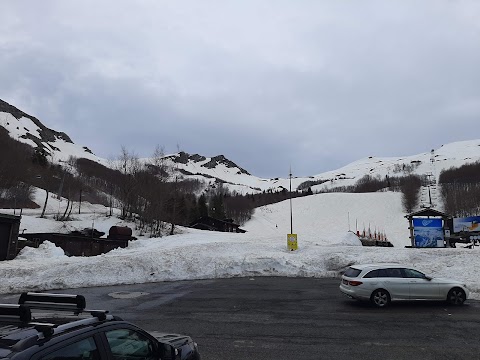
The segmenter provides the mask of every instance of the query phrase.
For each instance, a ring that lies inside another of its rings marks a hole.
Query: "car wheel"
[[[462,305],[466,299],[466,295],[464,291],[460,288],[454,288],[449,291],[449,292],[447,296],[447,300],[450,304],[455,305]]]
[[[376,289],[372,294],[370,299],[373,305],[377,307],[386,307],[390,302],[390,297],[389,292],[383,289]]]

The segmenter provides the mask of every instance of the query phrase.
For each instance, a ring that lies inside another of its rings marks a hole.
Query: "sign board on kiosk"
[[[480,231],[480,216],[469,216],[471,217],[459,218],[454,218],[453,221],[453,231],[454,233],[465,232],[475,232]]]
[[[288,250],[293,251],[298,249],[297,236],[297,234],[287,234],[287,246]]]
[[[430,218],[428,219],[416,218],[418,219],[413,219],[415,246],[416,247],[444,247],[444,242],[443,223],[442,219],[434,219]]]

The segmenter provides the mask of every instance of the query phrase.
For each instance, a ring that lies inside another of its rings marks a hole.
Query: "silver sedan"
[[[465,284],[455,280],[430,277],[421,272],[410,267],[397,264],[367,264],[363,265],[354,265],[348,268],[342,277],[340,288],[341,292],[351,298],[361,300],[369,300],[374,305],[378,307],[386,307],[391,301],[402,300],[437,300],[446,301],[454,305],[461,305],[468,297],[470,292]]]

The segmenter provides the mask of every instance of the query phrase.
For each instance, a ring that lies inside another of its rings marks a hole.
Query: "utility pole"
[[[290,204],[290,231],[291,229],[290,234],[293,234],[293,220],[292,203],[292,175],[291,168],[290,166],[289,178],[290,182],[289,180],[290,186],[289,186]]]
[[[297,236],[298,235],[293,233],[293,221],[292,200],[292,173],[291,168],[290,166],[289,176],[290,192],[289,190],[290,204],[290,232],[287,236],[287,246],[288,250],[293,251],[298,249]]]
[[[80,187],[79,194],[79,213],[78,211],[79,215],[81,213],[81,209],[82,195],[82,190]]]

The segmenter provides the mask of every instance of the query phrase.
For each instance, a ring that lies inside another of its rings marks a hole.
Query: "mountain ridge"
[[[62,132],[58,132],[47,127],[43,125],[39,119],[24,112],[12,105],[0,99],[0,112],[8,113],[18,120],[22,118],[26,118],[30,119],[33,123],[41,129],[41,139],[45,141],[55,141],[55,138],[60,138],[69,143],[74,143],[71,139],[66,133]]]
[[[210,187],[219,182],[225,183],[230,190],[239,193],[256,193],[264,191],[279,191],[289,188],[291,183],[293,190],[310,184],[313,191],[323,191],[335,187],[352,185],[362,177],[368,175],[375,177],[395,176],[405,174],[432,175],[437,178],[442,170],[461,165],[470,162],[480,161],[480,140],[468,140],[446,144],[437,149],[415,155],[398,157],[376,157],[372,156],[360,159],[337,169],[306,177],[280,178],[273,178],[267,179],[256,177],[223,155],[208,157],[198,154],[191,154],[181,151],[175,154],[166,155],[162,158],[173,173],[172,177],[179,176],[183,178],[201,180]],[[67,134],[50,129],[43,125],[39,119],[24,112],[0,99],[0,123],[9,133],[12,138],[28,144],[33,147],[43,147],[50,156],[52,161],[59,163],[67,161],[70,157],[85,158],[95,161],[107,167],[112,167],[111,162],[97,156],[88,148],[75,144]],[[140,159],[145,163],[152,163],[152,158]]]

